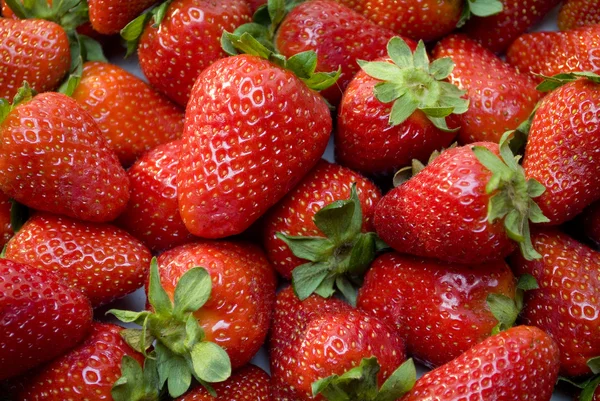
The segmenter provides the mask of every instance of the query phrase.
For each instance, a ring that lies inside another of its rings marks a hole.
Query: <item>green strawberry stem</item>
[[[376,357],[363,358],[359,366],[346,372],[342,376],[334,375],[317,381],[312,384],[312,390],[314,398],[319,394],[329,401],[352,401],[356,400],[365,401],[394,401],[399,399],[405,394],[411,390],[416,381],[416,370],[412,358],[402,364],[378,389],[377,375],[381,369]]]
[[[362,277],[379,251],[388,247],[373,232],[361,233],[363,220],[362,209],[354,182],[351,189],[350,199],[333,202],[316,213],[313,222],[326,237],[290,236],[277,232],[277,237],[286,243],[294,255],[309,262],[294,268],[292,275],[292,284],[295,292],[299,299],[304,300],[314,293],[326,298],[331,297],[335,292],[335,286],[351,304],[356,306],[357,288],[361,283]]]
[[[457,24],[457,28],[464,26],[467,21],[474,15],[480,17],[486,17],[498,14],[503,11],[504,7],[501,0],[465,0],[461,16]]]
[[[450,58],[441,58],[430,63],[423,41],[419,41],[414,54],[402,38],[394,37],[388,43],[387,50],[392,62],[380,61],[367,62],[362,60],[357,61],[361,68],[370,76],[383,82],[375,84],[374,93],[375,97],[383,103],[392,103],[389,121],[390,125],[395,126],[404,122],[417,110],[422,111],[429,120],[439,129],[446,131],[455,131],[459,128],[449,129],[445,118],[452,114],[463,114],[468,110],[469,100],[465,98],[466,93],[454,85],[445,81],[454,68],[454,64]]]
[[[177,397],[183,394],[189,389],[193,377],[214,396],[215,392],[209,383],[222,382],[231,376],[231,363],[228,355],[220,346],[205,340],[205,334],[193,314],[204,305],[210,297],[212,285],[209,273],[204,268],[198,267],[192,268],[181,277],[175,290],[173,303],[160,283],[157,260],[153,258],[151,265],[148,298],[155,312],[146,311],[138,312],[119,310],[108,311],[122,321],[140,325],[142,329],[126,329],[120,334],[131,347],[148,358],[156,360],[160,390],[166,383],[171,397]],[[154,342],[154,351],[149,354],[148,350]]]
[[[161,392],[159,388],[159,378],[156,360],[149,358],[145,360],[143,369],[136,360],[126,354],[122,359],[121,370],[121,376],[114,384],[111,391],[111,394],[114,401],[159,401],[161,398]]]
[[[513,327],[516,322],[518,317],[522,310],[524,305],[523,301],[525,292],[539,288],[538,284],[535,278],[529,274],[525,274],[520,277],[516,287],[515,295],[514,299],[502,294],[489,294],[487,298],[487,303],[490,310],[499,323],[492,331],[492,336],[498,333]]]
[[[551,77],[540,74],[535,74],[539,77],[543,79],[543,82],[538,85],[536,89],[541,92],[549,92],[554,90],[568,83],[573,82],[579,79],[586,79],[592,82],[600,84],[600,75],[593,72],[572,72],[568,73],[563,73],[557,74]]]
[[[120,32],[121,37],[125,40],[127,49],[126,57],[128,57],[136,51],[142,34],[147,24],[153,19],[153,27],[157,28],[162,22],[165,16],[169,6],[173,0],[167,0],[152,7],[127,24]]]

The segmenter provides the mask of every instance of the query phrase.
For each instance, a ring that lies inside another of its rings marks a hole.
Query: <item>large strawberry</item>
[[[128,23],[134,19],[145,10],[158,1],[156,0],[130,0],[126,1],[114,0],[88,0],[89,14],[89,18],[93,29],[100,33],[109,35],[119,33]]]
[[[0,380],[21,374],[27,370],[55,358],[74,346],[85,337],[92,321],[92,309],[87,298],[78,291],[70,288],[51,272],[44,271],[31,266],[0,258]]]
[[[151,254],[145,246],[122,229],[106,224],[82,222],[65,217],[44,213],[40,213],[30,218],[27,222],[9,242],[6,249],[6,258],[52,272],[62,277],[65,283],[82,291],[90,300],[94,307],[104,304],[133,292],[143,285],[150,264]]]
[[[11,224],[11,211],[13,203],[10,201],[9,197],[0,191],[0,247],[4,247],[13,234],[13,228]]]
[[[130,73],[117,66],[101,62],[90,62],[84,64],[82,77],[72,96],[83,108],[87,110],[97,123],[106,138],[109,145],[115,152],[123,165],[129,166],[141,155],[146,151],[155,147],[160,144],[173,140],[180,136],[183,131],[183,112],[174,104],[155,91],[144,82]]]
[[[597,184],[597,179],[600,173],[600,154],[596,151],[600,145],[600,76],[593,74],[567,74],[557,76],[545,82],[540,88],[546,90],[558,87],[543,99],[533,118],[525,151],[523,165],[526,175],[537,180],[546,187],[545,193],[541,195],[538,202],[541,209],[552,224],[557,225],[573,218],[587,206],[600,198],[600,188]]]
[[[564,31],[590,25],[600,24],[600,9],[598,0],[566,0],[563,4],[560,10],[557,23],[560,30]]]
[[[463,35],[452,35],[439,42],[433,52],[435,58],[449,57],[454,62],[455,66],[447,79],[462,90],[466,90],[470,101],[469,110],[457,117],[460,125],[460,129],[458,137],[460,142],[467,143],[482,141],[498,142],[505,131],[515,129],[529,117],[541,95],[536,89],[536,82],[527,74],[519,73],[516,69],[476,42]]]
[[[414,54],[405,40],[395,37],[388,44],[388,59],[372,62],[360,62],[363,70],[356,75],[345,92],[339,111],[337,129],[335,135],[336,159],[342,164],[361,172],[372,174],[386,174],[410,164],[412,159],[426,160],[433,151],[448,146],[456,136],[455,115],[466,113],[469,101],[462,98],[465,93],[444,80],[452,72],[454,65],[449,58],[440,59],[430,63],[423,42],[419,42]]]
[[[32,98],[28,87],[24,87],[16,97],[12,106],[5,102],[0,105],[3,119],[0,125],[0,187],[5,194],[30,207],[80,219],[99,222],[114,220],[124,209],[129,197],[129,185],[127,176],[114,152],[110,148],[93,118],[72,99],[60,93],[43,93]]]
[[[491,401],[511,401],[522,399],[533,401],[549,401],[558,376],[559,362],[559,351],[554,341],[543,331],[535,327],[519,326],[500,333],[475,346],[454,360],[426,374],[418,380],[412,390],[399,401],[457,401],[468,400]]]
[[[117,220],[117,224],[142,241],[150,248],[155,251],[165,250],[190,241],[193,238],[185,226],[180,216],[177,200],[177,190],[176,179],[182,141],[177,140],[156,147],[142,156],[128,171],[131,189],[129,202],[126,209]]]

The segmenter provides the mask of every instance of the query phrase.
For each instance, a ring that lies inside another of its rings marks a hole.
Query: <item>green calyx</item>
[[[498,325],[493,329],[492,334],[493,335],[513,327],[517,319],[523,308],[524,295],[526,291],[534,290],[539,288],[538,284],[535,278],[528,274],[524,274],[519,279],[517,285],[514,299],[502,294],[489,294],[487,298],[487,302],[491,312],[498,321]]]
[[[414,53],[410,49],[403,39],[394,36],[388,43],[387,50],[392,62],[370,62],[358,60],[360,67],[371,77],[383,81],[375,85],[374,94],[377,99],[384,103],[393,103],[389,119],[390,125],[394,126],[403,123],[417,110],[421,110],[432,123],[438,128],[445,131],[457,131],[448,128],[446,117],[452,114],[463,114],[468,110],[469,100],[465,98],[466,92],[445,81],[454,68],[454,64],[450,58],[441,58],[430,63],[423,41],[420,41]]]
[[[536,89],[541,92],[548,92],[558,88],[568,83],[573,82],[581,78],[586,79],[592,82],[600,84],[600,75],[592,72],[573,72],[569,73],[563,73],[555,75],[551,77],[540,74],[535,74],[539,77],[543,79],[543,82],[538,85]]]
[[[108,311],[122,321],[140,325],[142,329],[126,329],[120,334],[132,348],[141,353],[148,359],[156,359],[160,389],[166,384],[171,397],[178,397],[187,391],[191,384],[193,377],[206,388],[211,394],[216,395],[210,384],[224,381],[231,376],[231,364],[228,355],[220,346],[205,340],[205,334],[194,315],[209,299],[212,288],[210,276],[204,268],[196,267],[189,270],[181,277],[175,290],[173,303],[161,285],[156,258],[153,258],[151,265],[148,298],[155,312],[146,311],[138,312],[115,310]],[[154,349],[151,353],[147,352],[154,342]]]
[[[83,66],[86,61],[97,61],[108,62],[104,55],[101,45],[95,40],[87,36],[79,34],[75,30],[67,32],[69,38],[71,59],[70,73],[66,80],[62,83],[58,91],[68,96],[72,96],[81,80],[83,72]]]
[[[486,186],[486,194],[493,194],[488,205],[488,222],[493,223],[498,219],[503,219],[505,229],[508,236],[519,244],[520,249],[525,259],[530,260],[540,259],[541,255],[534,249],[531,240],[529,222],[536,223],[544,223],[549,222],[533,199],[545,193],[545,187],[534,179],[526,179],[523,168],[519,164],[520,156],[515,156],[509,146],[509,138],[513,134],[510,131],[504,134],[499,144],[501,159],[485,147],[477,146],[471,148],[480,162],[493,174]]]
[[[254,32],[259,36],[254,36],[258,39],[259,37],[274,48],[274,40],[275,34],[279,26],[290,11],[298,5],[306,1],[307,0],[268,0],[268,2],[257,9],[253,17],[253,22],[245,25],[255,25]]]
[[[559,381],[567,383],[581,390],[578,401],[593,401],[595,392],[600,384],[600,357],[595,357],[588,360],[587,364],[594,376],[591,377],[581,382],[575,381],[571,379],[564,377],[559,377]]]
[[[24,81],[22,85],[17,92],[13,98],[12,103],[7,99],[0,98],[0,123],[2,123],[15,108],[21,104],[28,102],[37,94],[29,85],[27,81]]]
[[[122,357],[121,370],[121,376],[114,384],[111,391],[111,394],[114,401],[159,401],[161,398],[161,392],[159,386],[159,378],[156,360],[149,358],[145,360],[143,369],[135,359],[127,355]]]
[[[467,21],[473,16],[483,17],[487,17],[498,14],[503,11],[504,7],[501,0],[465,0],[461,16],[457,24],[457,28],[464,26]]]
[[[341,376],[335,375],[317,381],[312,384],[312,390],[314,398],[319,394],[329,401],[394,401],[399,399],[413,388],[416,381],[416,369],[411,358],[403,364],[378,388],[377,376],[380,370],[380,365],[375,357],[363,359],[358,367],[350,370]]]
[[[363,215],[355,184],[352,184],[350,199],[333,202],[316,213],[313,220],[315,224],[326,237],[290,236],[277,232],[277,237],[286,243],[294,255],[309,262],[294,268],[292,275],[292,284],[295,292],[299,299],[304,300],[314,293],[326,298],[331,297],[335,292],[336,287],[352,305],[356,305],[357,289],[362,283],[362,277],[379,251],[388,247],[372,232],[362,234]]]
[[[130,22],[121,30],[120,35],[126,42],[127,51],[126,56],[127,58],[136,51],[142,34],[147,24],[152,20],[154,28],[158,28],[166,15],[169,6],[173,0],[167,0],[149,9]]]
[[[88,21],[88,9],[87,2],[83,0],[56,0],[50,6],[46,0],[5,0],[8,7],[12,10],[15,15],[21,19],[42,19],[54,22],[62,26],[66,31],[73,30],[84,23]]]
[[[425,164],[416,159],[413,159],[410,166],[402,168],[396,172],[393,178],[393,186],[396,187],[400,186],[413,177],[422,171],[426,166],[430,164],[445,151],[456,147],[457,143],[455,142],[447,148],[442,148],[444,149],[433,151],[428,160]]]

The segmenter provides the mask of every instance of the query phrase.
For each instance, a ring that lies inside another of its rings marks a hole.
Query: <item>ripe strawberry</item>
[[[519,399],[527,399],[533,401],[549,401],[558,375],[559,361],[559,351],[553,340],[544,332],[534,327],[519,326],[500,333],[475,346],[454,360],[422,376],[410,392],[399,401],[420,401],[424,400],[441,401],[477,400],[484,401],[513,401]]]
[[[144,152],[155,147],[160,144],[173,140],[180,136],[183,131],[183,112],[171,102],[156,92],[140,79],[117,66],[101,62],[89,62],[84,65],[82,77],[72,96],[81,106],[89,112],[106,138],[110,148],[114,150],[123,165],[129,166]]]
[[[181,140],[176,140],[156,147],[142,156],[128,171],[130,183],[130,199],[126,209],[117,220],[118,225],[124,228],[130,233],[142,241],[151,249],[155,251],[165,250],[190,241],[193,237],[186,228],[180,216],[177,200],[177,193],[176,178],[181,146]]]
[[[482,141],[498,142],[505,131],[516,129],[523,122],[527,120],[541,96],[536,89],[536,82],[527,74],[520,73],[513,67],[476,42],[463,35],[452,35],[439,42],[432,53],[435,58],[450,57],[456,66],[450,74],[449,81],[462,90],[466,90],[470,100],[470,106],[467,112],[457,117],[460,127],[458,138],[461,143],[468,143]]]
[[[0,380],[21,374],[34,367],[55,358],[74,346],[85,337],[92,321],[92,309],[87,298],[77,291],[68,287],[54,274],[23,264],[0,258]]]
[[[384,59],[374,62],[360,62],[363,70],[356,75],[345,92],[338,114],[338,126],[335,134],[336,158],[343,165],[368,174],[386,174],[410,164],[412,159],[426,160],[433,151],[448,146],[456,136],[456,132],[447,126],[455,127],[453,114],[461,114],[467,111],[469,101],[460,98],[465,94],[452,84],[443,81],[453,69],[453,63],[448,59],[436,60],[430,64],[424,45],[421,41],[413,54],[408,45],[401,38],[393,38],[388,45],[388,53],[391,59]],[[426,96],[420,90],[427,87]]]
[[[93,118],[72,99],[60,93],[44,93],[31,98],[31,92],[25,87],[12,107],[4,103],[2,107],[5,118],[0,124],[0,187],[5,194],[30,207],[85,220],[100,222],[113,220],[124,210],[129,196],[129,185],[127,176],[114,153],[109,148]]]
[[[62,277],[65,283],[82,291],[90,300],[94,307],[111,302],[132,292],[142,286],[146,277],[151,257],[149,250],[140,242],[121,229],[107,224],[89,223],[44,213],[40,213],[31,218],[8,243],[6,251],[6,258],[52,272]]]
[[[332,126],[330,112],[324,100],[291,72],[259,57],[247,55],[238,55],[217,61],[200,75],[194,86],[186,113],[182,152],[177,180],[180,211],[184,223],[192,234],[206,238],[219,238],[241,233],[291,190],[319,160],[327,145]],[[305,53],[286,61],[287,65],[316,65],[316,55]],[[324,77],[323,73],[313,74],[314,70],[302,73],[303,76]],[[313,60],[304,64],[307,55]],[[263,47],[263,55],[271,54]],[[313,78],[306,78],[309,85]]]
[[[11,223],[11,210],[12,204],[9,198],[5,194],[0,191],[0,248],[4,247],[13,234],[13,229]]]
[[[583,225],[584,231],[588,238],[592,240],[596,245],[600,246],[600,202],[595,202],[584,211],[583,216]]]
[[[248,0],[248,2],[250,6],[251,13],[254,14],[259,8],[267,3],[267,0]]]
[[[502,11],[495,15],[483,18],[475,17],[468,21],[464,28],[464,32],[469,36],[474,39],[493,52],[498,53],[504,52],[517,38],[543,19],[545,15],[551,11],[561,0],[528,0],[524,1],[514,0],[501,0],[503,7]]]
[[[566,0],[563,4],[560,10],[557,23],[560,30],[565,31],[585,26],[591,25],[600,24],[600,9],[598,0]]]
[[[577,75],[562,75],[552,79],[549,83],[559,80],[553,87],[562,85],[544,98],[535,114],[528,137],[523,165],[526,175],[537,180],[545,186],[547,190],[539,199],[539,205],[544,214],[549,218],[551,224],[558,225],[573,218],[589,205],[600,198],[600,189],[597,185],[597,178],[600,173],[600,156],[596,151],[600,143],[600,87],[600,76],[568,82],[577,79]]]
[[[522,35],[509,48],[507,54],[507,61],[515,66],[522,72],[528,72],[550,76],[571,71],[589,71],[600,73],[600,58],[595,55],[600,47],[600,24],[562,32],[538,32]]]
[[[89,18],[92,25],[93,29],[100,33],[109,35],[119,33],[128,23],[134,19],[146,9],[158,1],[156,0],[130,0],[126,1],[112,0],[88,0],[89,14]]]

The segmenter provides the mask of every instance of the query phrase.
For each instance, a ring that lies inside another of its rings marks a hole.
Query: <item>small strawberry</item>
[[[89,18],[93,29],[102,34],[109,35],[119,33],[129,22],[133,20],[145,10],[158,1],[156,0],[130,0],[126,1],[114,0],[88,0],[89,14]]]
[[[558,26],[561,31],[566,31],[577,28],[590,25],[600,24],[600,5],[598,0],[566,0],[563,4],[558,15]]]
[[[78,291],[70,288],[52,273],[23,264],[0,258],[0,380],[21,374],[64,353],[85,338],[92,321],[92,309],[87,298]]]
[[[451,60],[446,58],[430,62],[422,41],[413,53],[403,39],[395,37],[388,44],[388,59],[372,62],[359,62],[363,71],[358,73],[347,88],[339,110],[337,130],[335,134],[336,158],[341,164],[361,172],[371,174],[386,174],[410,164],[412,159],[426,160],[433,151],[450,145],[456,134],[454,127],[455,114],[464,114],[468,108],[468,100],[462,98],[465,94],[452,84],[442,81],[451,73],[454,66]]]
[[[409,393],[400,399],[400,401],[458,401],[467,400],[490,401],[512,401],[520,399],[534,401],[549,401],[558,376],[559,362],[559,352],[555,342],[545,333],[536,327],[518,326],[491,337],[472,348],[454,360],[422,376]]]
[[[123,165],[129,166],[144,152],[161,144],[178,138],[183,131],[183,112],[174,104],[155,91],[141,80],[128,72],[117,66],[101,62],[89,62],[84,64],[82,77],[72,96],[83,108],[87,110],[97,123],[106,138],[110,148],[114,150]]]
[[[522,123],[527,120],[541,96],[536,89],[536,82],[527,74],[519,73],[516,69],[476,42],[463,35],[453,35],[445,38],[437,44],[432,55],[437,59],[448,56],[456,65],[448,78],[450,82],[462,90],[466,90],[470,101],[470,106],[467,112],[457,117],[460,127],[458,138],[462,144],[480,141],[498,142],[505,131],[516,129]]]
[[[584,211],[583,216],[583,225],[584,231],[588,238],[592,240],[596,245],[600,246],[600,202],[595,202]]]
[[[11,215],[12,203],[9,198],[9,197],[0,191],[0,248],[4,247],[8,241],[14,234],[12,225],[11,224]]]
[[[600,58],[596,55],[600,46],[600,24],[562,32],[535,32],[520,36],[509,48],[507,54],[507,61],[515,66],[522,72],[551,76],[561,73],[575,71],[590,71],[600,74]]]
[[[44,213],[39,213],[28,220],[7,245],[5,258],[27,264],[56,274],[62,277],[65,283],[82,291],[90,300],[94,307],[108,303],[115,299],[120,298],[134,291],[143,285],[151,259],[151,254],[143,244],[121,229],[107,224],[82,222],[68,218]]]
[[[32,98],[28,87],[24,87],[16,97],[13,106],[1,101],[2,120],[0,124],[0,188],[5,194],[30,207],[79,219],[100,222],[113,220],[125,209],[129,196],[129,185],[127,176],[113,151],[109,149],[105,139],[93,118],[72,99],[60,93],[43,93]]]
[[[180,216],[177,200],[177,189],[176,180],[180,149],[182,144],[179,139],[156,147],[145,154],[128,170],[128,174],[130,182],[130,198],[126,210],[118,217],[117,224],[142,241],[151,249],[155,251],[166,250],[190,241],[193,237],[186,228]]]

